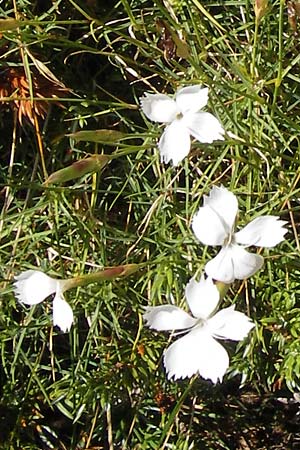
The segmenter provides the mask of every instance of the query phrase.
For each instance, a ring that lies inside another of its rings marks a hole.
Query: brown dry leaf
[[[0,75],[0,105],[2,104],[9,103],[11,107],[17,111],[18,120],[21,126],[24,118],[28,119],[34,126],[34,113],[39,117],[44,118],[47,112],[49,105],[47,98],[54,98],[66,95],[64,94],[70,90],[57,80],[57,83],[55,76],[49,78],[44,76],[39,73],[32,73],[32,88],[33,96],[41,100],[32,100],[30,94],[30,87],[25,74],[23,67],[15,68],[10,67],[3,70]],[[57,100],[55,103],[62,106]]]

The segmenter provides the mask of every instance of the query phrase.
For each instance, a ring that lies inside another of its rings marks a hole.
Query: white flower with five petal
[[[168,163],[171,160],[175,166],[190,152],[190,135],[202,143],[211,143],[215,140],[223,140],[224,131],[219,121],[211,113],[200,111],[207,104],[208,98],[208,88],[202,88],[198,85],[193,85],[182,88],[177,91],[174,99],[164,94],[146,94],[140,100],[142,110],[148,119],[153,121],[168,124],[159,141],[158,147],[159,147],[162,162]]]
[[[52,294],[55,294],[53,301],[53,324],[56,325],[64,332],[68,331],[71,327],[74,318],[72,309],[63,297],[64,280],[58,280],[51,277],[38,270],[28,270],[15,277],[16,281],[14,284],[14,292],[19,301],[27,305],[34,305],[40,303]]]
[[[198,372],[204,379],[209,379],[214,383],[221,381],[229,365],[229,359],[227,351],[216,339],[228,339],[236,341],[243,340],[254,326],[253,322],[244,314],[235,310],[234,305],[224,309],[214,314],[219,302],[219,293],[211,278],[205,279],[203,275],[199,283],[192,278],[186,286],[186,299],[192,316],[177,306],[167,305],[152,307],[147,307],[143,317],[149,327],[158,331],[166,331],[179,330],[188,334],[176,340],[164,353],[164,364],[169,378],[173,377],[176,379],[190,377]]]
[[[282,241],[287,230],[283,226],[287,223],[274,216],[261,216],[253,220],[240,231],[234,232],[235,223],[238,210],[238,202],[235,195],[222,186],[218,188],[214,186],[208,196],[204,196],[203,205],[195,215],[192,222],[192,228],[197,238],[205,245],[222,246],[221,250],[216,257],[211,260],[206,264],[205,268],[206,274],[216,280],[229,284],[236,279],[242,280],[251,276],[255,273],[262,267],[264,260],[261,255],[250,253],[244,249],[250,246],[265,247],[273,247]]]

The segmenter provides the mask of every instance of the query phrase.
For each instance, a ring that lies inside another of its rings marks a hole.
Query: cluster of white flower
[[[203,205],[195,215],[192,222],[192,229],[201,243],[210,246],[221,246],[220,252],[205,265],[206,278],[202,275],[199,283],[193,277],[186,286],[185,295],[192,316],[173,304],[145,308],[144,319],[149,327],[158,331],[178,331],[186,334],[174,342],[164,353],[164,364],[169,378],[174,377],[174,379],[189,377],[197,373],[215,383],[222,380],[229,365],[229,358],[225,348],[215,339],[228,339],[238,341],[244,339],[255,324],[243,313],[235,311],[234,305],[216,312],[220,299],[219,291],[213,280],[230,285],[235,279],[242,280],[254,275],[263,265],[264,260],[261,255],[248,252],[245,248],[252,246],[261,247],[273,247],[282,241],[287,230],[283,226],[287,223],[274,216],[259,216],[239,231],[235,233],[235,227],[238,210],[238,202],[235,195],[222,186],[218,187],[214,186],[208,196],[204,196]],[[158,144],[162,162],[168,163],[172,161],[175,166],[190,152],[190,135],[204,144],[223,139],[224,130],[218,120],[209,113],[200,111],[208,102],[208,89],[197,86],[191,86],[178,90],[174,100],[163,94],[146,94],[141,100],[141,108],[148,119],[168,124]]]
[[[243,340],[255,324],[243,313],[236,311],[234,305],[216,312],[221,300],[219,292],[214,280],[228,285],[237,280],[243,280],[253,275],[262,267],[264,260],[261,255],[250,253],[245,249],[251,246],[262,247],[273,247],[282,241],[287,230],[283,226],[287,223],[274,216],[259,216],[239,231],[235,232],[235,228],[238,211],[238,202],[235,195],[222,186],[218,187],[214,186],[208,196],[204,196],[203,205],[192,219],[192,228],[195,235],[202,244],[210,246],[221,246],[220,252],[205,265],[206,278],[203,274],[199,282],[194,277],[189,281],[185,290],[186,299],[192,315],[173,305],[165,305],[145,308],[144,319],[149,327],[158,331],[178,331],[186,335],[176,340],[164,353],[164,364],[169,377],[180,378],[189,377],[197,373],[215,383],[222,380],[229,365],[229,357],[224,347],[219,343],[217,339]],[[216,140],[223,140],[224,131],[220,123],[212,114],[200,111],[207,103],[209,90],[195,85],[178,90],[174,100],[163,94],[146,94],[141,100],[142,111],[150,120],[168,123],[158,144],[162,161],[166,163],[172,161],[175,166],[190,152],[190,135],[203,143],[210,143]],[[63,292],[70,287],[66,280],[57,280],[37,270],[28,270],[18,276],[14,285],[15,293],[20,302],[29,305],[37,305],[53,293],[53,323],[65,332],[69,330],[73,322],[73,311],[63,297]]]
[[[166,351],[164,355],[164,363],[169,377],[182,378],[198,373],[204,378],[210,379],[215,383],[223,378],[229,364],[228,354],[222,345],[218,343],[216,339],[229,339],[238,341],[245,338],[254,325],[252,321],[243,313],[235,311],[234,305],[215,313],[220,301],[219,291],[213,280],[228,284],[232,283],[236,278],[241,280],[251,276],[261,268],[264,260],[262,256],[247,252],[244,248],[249,246],[272,247],[281,242],[287,230],[282,227],[286,222],[279,220],[274,216],[262,216],[255,219],[239,232],[235,233],[234,229],[238,208],[237,197],[224,187],[213,187],[209,196],[204,196],[204,204],[193,218],[192,227],[197,238],[205,245],[223,246],[218,255],[207,263],[205,267],[207,278],[202,275],[200,282],[192,278],[186,286],[186,299],[193,317],[174,305],[166,305],[146,308],[144,319],[149,327],[158,331],[169,330],[182,330],[188,333],[173,343]]]

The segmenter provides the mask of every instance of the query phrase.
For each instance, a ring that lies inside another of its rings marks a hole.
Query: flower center
[[[202,328],[207,324],[207,320],[202,318],[198,318],[196,323],[193,327],[194,330],[197,326],[197,328]]]
[[[235,243],[235,238],[233,230],[225,237],[225,238],[222,245],[224,247],[230,246],[230,245]]]

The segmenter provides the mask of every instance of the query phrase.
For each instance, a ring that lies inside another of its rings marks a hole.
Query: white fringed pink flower
[[[229,358],[226,350],[218,341],[218,339],[227,339],[239,341],[245,338],[254,325],[252,321],[244,314],[235,310],[234,305],[215,313],[219,302],[219,293],[211,278],[203,278],[198,282],[194,279],[190,280],[186,287],[186,299],[192,316],[177,306],[167,305],[152,307],[147,307],[143,317],[149,327],[158,331],[178,331],[186,334],[174,342],[164,353],[164,364],[169,378],[174,377],[174,379],[190,377],[198,372],[204,379],[209,379],[214,383],[221,381],[229,365]]]
[[[53,278],[38,270],[28,270],[15,277],[14,290],[16,296],[20,302],[29,305],[34,305],[40,303],[52,294],[55,294],[53,301],[53,324],[57,325],[64,333],[70,329],[74,319],[72,310],[68,303],[64,299],[63,294],[64,280],[58,280]]]
[[[274,216],[261,216],[253,220],[241,230],[237,232],[234,231],[236,218],[238,211],[238,202],[236,196],[225,188],[214,186],[208,196],[204,196],[203,205],[195,215],[192,222],[192,227],[196,236],[203,244],[222,247],[218,255],[206,264],[205,269],[207,275],[218,281],[230,284],[236,279],[242,280],[253,275],[262,267],[264,260],[261,255],[250,253],[244,249],[250,246],[265,247],[273,247],[282,241],[287,230],[283,226],[287,223]]]
[[[202,143],[211,143],[215,140],[223,140],[224,130],[217,118],[207,112],[199,111],[207,104],[208,98],[208,88],[202,88],[198,85],[194,85],[182,88],[177,91],[174,99],[164,94],[150,94],[146,93],[140,100],[142,110],[148,119],[156,122],[167,123],[165,130],[160,138],[158,146],[160,151],[162,162],[167,163],[171,161],[175,167],[190,152],[190,135]]]

